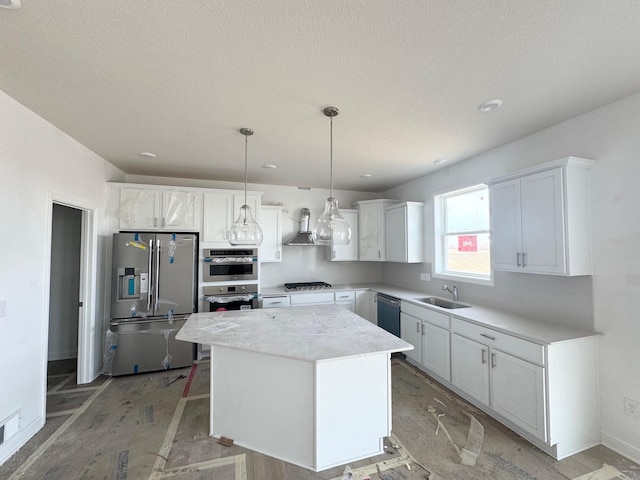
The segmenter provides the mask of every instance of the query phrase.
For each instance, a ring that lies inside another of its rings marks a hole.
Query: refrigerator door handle
[[[153,274],[152,276],[153,270],[153,254],[154,242],[152,238],[149,241],[148,266],[148,275],[147,296],[147,311],[150,312],[151,310],[152,296]]]
[[[160,256],[161,242],[158,238],[156,241],[156,248],[154,278],[155,276],[154,282],[155,298],[154,315],[158,311],[159,307],[159,292],[160,274],[159,276],[160,270]]]

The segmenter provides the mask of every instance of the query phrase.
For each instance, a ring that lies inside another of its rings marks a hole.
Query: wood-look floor
[[[190,368],[113,378],[101,377],[90,385],[76,385],[72,364],[51,365],[46,425],[29,443],[0,467],[0,479],[43,480],[96,479],[102,480],[151,479],[169,478],[203,480],[341,480],[346,468],[342,466],[316,473],[237,446],[225,447],[208,435],[209,381],[209,363],[203,360]],[[410,480],[423,479],[491,480],[524,479],[557,480],[576,479],[608,480],[619,478],[640,479],[640,466],[601,446],[596,447],[558,462],[438,384],[406,362],[397,358],[392,361],[393,383],[393,436],[384,440],[387,453],[351,464],[354,479]],[[485,427],[482,448],[474,466],[462,466],[457,450],[465,445],[470,423],[468,414],[472,414]],[[335,442],[349,442],[349,432],[345,431]],[[440,429],[430,407],[435,407],[442,424]]]

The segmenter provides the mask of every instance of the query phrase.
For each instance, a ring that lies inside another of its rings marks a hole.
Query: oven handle
[[[257,262],[257,257],[207,257],[203,259],[205,263],[252,263]]]
[[[205,296],[204,301],[215,303],[229,303],[237,301],[247,301],[252,300],[257,298],[257,294],[246,294],[242,295],[233,295],[211,296]]]

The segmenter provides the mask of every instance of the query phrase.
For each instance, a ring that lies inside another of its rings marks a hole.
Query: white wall
[[[623,409],[624,396],[640,401],[640,370],[637,353],[640,343],[640,196],[637,192],[640,175],[640,93],[628,98],[593,111],[386,192],[384,196],[425,201],[425,225],[433,225],[432,194],[480,182],[488,178],[569,155],[594,159],[597,163],[591,172],[592,234],[594,276],[570,278],[510,273],[497,274],[493,288],[459,283],[461,300],[502,308],[561,323],[592,328],[604,334],[599,341],[599,366],[602,439],[604,444],[640,463],[640,420],[625,416]],[[428,293],[441,293],[442,281],[418,282],[420,271],[431,271],[432,247],[431,235],[425,244],[428,261],[424,264],[409,266],[385,264],[382,271],[385,281],[407,285],[416,282]]]
[[[106,181],[124,180],[124,175],[120,171],[8,96],[0,90],[0,158],[2,185],[0,189],[0,248],[2,263],[0,270],[0,300],[5,300],[7,315],[0,320],[0,421],[20,411],[19,431],[0,446],[0,464],[43,425],[45,417],[46,372],[48,322],[48,289],[51,195],[95,210],[99,235],[102,230],[106,200]],[[96,309],[93,315],[102,324],[102,299],[92,302]],[[97,241],[96,259],[102,258],[102,241]],[[103,278],[102,264],[98,261],[97,278]]]
[[[382,264],[373,262],[331,262],[326,259],[327,246],[283,246],[283,261],[279,263],[267,263],[262,265],[260,284],[262,288],[281,286],[286,282],[322,281],[333,284],[381,282]],[[323,211],[324,202],[329,195],[329,189],[301,189],[294,187],[259,184],[248,184],[248,190],[263,192],[262,201],[263,205],[282,205],[285,209],[283,216],[283,237],[286,241],[299,230],[300,210],[304,207],[311,209],[311,229]],[[126,182],[132,183],[230,189],[243,190],[244,183],[210,181],[129,175]],[[377,198],[377,194],[362,192],[337,190],[333,193],[338,200],[340,208],[348,208],[356,201]]]

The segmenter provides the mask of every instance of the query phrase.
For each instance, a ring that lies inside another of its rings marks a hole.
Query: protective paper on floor
[[[593,472],[591,472],[576,478],[573,480],[607,480],[628,479],[629,477],[625,475],[618,470],[614,467],[606,464],[603,464],[602,468]]]

